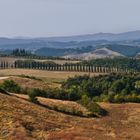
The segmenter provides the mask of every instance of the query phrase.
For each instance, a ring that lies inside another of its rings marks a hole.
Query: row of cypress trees
[[[102,73],[117,72],[130,72],[126,69],[122,69],[115,67],[117,68],[113,67],[114,68],[110,67],[99,67],[98,65],[98,67],[91,65],[83,65],[78,63],[76,64],[71,64],[67,63],[62,65],[63,64],[49,63],[40,62],[32,61],[16,61],[15,64],[15,68],[21,68],[36,69],[46,70],[57,71],[72,71],[87,72],[95,72]]]
[[[120,73],[124,72],[126,73],[131,72],[127,69],[124,69],[123,67],[122,69],[115,67],[117,68],[113,67],[102,67],[90,65],[85,65],[77,63],[78,64],[71,64],[67,63],[65,64],[47,63],[43,62],[31,61],[18,60],[13,63],[8,62],[4,61],[0,62],[0,68],[2,69],[13,68],[17,68],[34,69],[46,70],[55,71],[74,71],[85,72],[89,72],[106,73],[115,72],[117,73],[122,72]]]

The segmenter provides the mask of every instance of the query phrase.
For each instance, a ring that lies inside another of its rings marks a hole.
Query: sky
[[[129,31],[140,30],[140,0],[0,0],[0,37],[41,37],[64,36],[74,35],[87,34],[91,34],[101,32],[113,33],[117,33]]]

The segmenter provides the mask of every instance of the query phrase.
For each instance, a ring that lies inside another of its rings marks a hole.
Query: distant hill
[[[110,57],[108,58],[119,57],[125,57],[123,55],[117,52],[116,52],[104,47],[104,48],[97,49],[91,52],[79,54],[77,54],[65,56],[63,57],[68,58],[75,58],[85,60],[87,60],[99,58],[105,58]]]
[[[73,36],[61,37],[56,37],[44,38],[40,38],[41,40],[54,41],[66,42],[71,41],[83,41],[96,40],[100,40],[115,41],[134,40],[140,39],[140,30],[136,31],[133,31],[116,34],[108,33],[98,33],[94,34],[82,35]]]
[[[125,56],[130,57],[135,57],[140,51],[140,47],[136,46],[125,45],[121,45],[115,44],[117,45],[113,44],[110,44],[112,45],[106,45],[106,49],[107,48],[111,50],[119,53]]]
[[[23,49],[29,50],[33,53],[38,55],[49,56],[67,56],[82,55],[84,56],[89,54],[89,56],[93,56],[93,53],[96,49],[107,48],[108,51],[112,51],[117,53],[117,57],[118,55],[130,57],[134,57],[138,54],[140,54],[140,31],[130,31],[132,32],[127,32],[118,34],[106,33],[101,33],[86,35],[71,36],[61,37],[31,38],[0,38],[0,54],[7,54],[11,53],[12,50],[18,48],[25,48]],[[98,58],[98,57],[103,54],[94,55],[94,56]],[[108,54],[104,54],[104,57],[108,57]],[[115,55],[111,55],[112,58]]]

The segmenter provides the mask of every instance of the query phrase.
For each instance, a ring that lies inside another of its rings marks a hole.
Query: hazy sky
[[[7,36],[12,37],[19,36],[38,37],[59,36],[79,34],[88,34],[100,32],[121,32],[135,30],[140,30],[140,0],[0,0],[0,36]]]

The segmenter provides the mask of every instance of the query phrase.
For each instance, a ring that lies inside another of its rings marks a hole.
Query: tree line
[[[42,62],[31,60],[17,60],[13,63],[5,61],[1,61],[0,63],[0,67],[1,69],[12,68],[17,68],[34,69],[46,70],[55,71],[69,71],[90,72],[107,73],[113,73],[111,72],[121,73],[125,72],[126,73],[132,72],[125,68],[111,67],[89,65],[77,63],[75,64],[71,63],[59,64],[55,63],[52,61]]]
[[[100,59],[96,59],[85,61],[80,62],[81,64],[88,65],[93,65],[99,67],[97,66],[106,67],[116,67],[116,66],[121,69],[127,69],[131,71],[135,71],[139,72],[140,70],[140,59],[132,58],[126,58],[120,57],[118,58],[108,58]]]
[[[136,74],[110,74],[108,75],[102,75],[95,77],[90,77],[86,75],[84,76],[77,76],[73,78],[69,78],[66,82],[64,82],[62,86],[63,90],[69,91],[72,94],[70,99],[73,100],[80,100],[84,103],[85,102],[89,102],[87,101],[92,100],[95,102],[111,102],[115,103],[132,102],[136,102],[140,103],[140,75]]]

